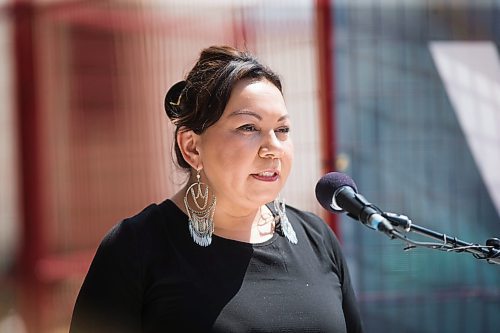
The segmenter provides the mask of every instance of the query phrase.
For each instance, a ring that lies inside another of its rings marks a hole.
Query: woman
[[[159,205],[151,205],[137,215],[123,221],[112,229],[101,243],[80,291],[73,314],[70,332],[362,332],[361,324],[345,261],[337,239],[323,221],[314,215],[284,205],[279,196],[291,169],[293,147],[289,133],[291,126],[278,76],[247,53],[228,47],[211,47],[202,51],[200,58],[185,80],[176,84],[168,91],[165,101],[166,112],[175,125],[175,150],[178,164],[191,175],[185,188]]]

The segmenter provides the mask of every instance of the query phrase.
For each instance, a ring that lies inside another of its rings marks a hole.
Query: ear
[[[202,167],[202,165],[198,147],[200,140],[200,136],[193,131],[194,130],[189,130],[183,127],[178,130],[176,139],[181,152],[185,161],[190,164],[193,169],[198,170]]]

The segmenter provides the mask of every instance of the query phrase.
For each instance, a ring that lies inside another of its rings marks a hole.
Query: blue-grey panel
[[[428,42],[434,40],[490,40],[500,46],[500,13],[498,1],[473,2],[469,5],[429,5],[430,1],[414,2],[393,2],[387,7],[382,0],[375,5],[355,5],[344,2],[334,3],[335,79],[337,152],[348,154],[351,163],[346,171],[354,178],[361,193],[385,210],[407,214],[419,225],[471,242],[484,243],[487,238],[500,237],[500,220],[479,173],[428,49]],[[499,332],[500,322],[500,267],[479,261],[465,253],[448,253],[426,249],[402,251],[404,244],[367,229],[346,217],[342,219],[343,238],[368,332],[493,332]]]

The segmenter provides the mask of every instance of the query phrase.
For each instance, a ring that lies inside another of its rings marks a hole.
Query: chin
[[[273,186],[272,188],[268,187],[266,189],[260,188],[250,192],[249,194],[247,191],[246,199],[254,205],[259,207],[265,204],[267,204],[273,201],[278,197],[281,190],[282,190],[282,186]]]
[[[272,194],[264,195],[260,197],[255,199],[255,203],[256,202],[261,206],[265,204],[269,203],[273,201],[278,197],[279,193],[277,193],[273,195]]]

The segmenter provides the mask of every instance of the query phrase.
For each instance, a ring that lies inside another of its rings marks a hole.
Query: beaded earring
[[[283,234],[288,240],[290,243],[295,244],[298,242],[296,234],[293,228],[286,215],[285,206],[285,201],[278,196],[274,201],[274,205],[275,211],[279,214],[276,218],[276,229],[281,230]]]
[[[196,181],[189,186],[184,197],[184,202],[189,218],[189,228],[191,236],[196,244],[206,247],[211,244],[214,227],[213,217],[214,215],[216,203],[216,197],[211,195],[212,199],[209,204],[209,186],[201,181],[200,170],[197,170]],[[196,207],[190,207],[190,200],[195,206]]]

